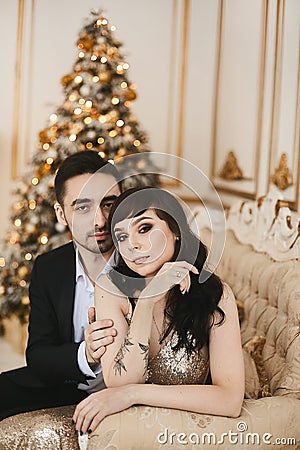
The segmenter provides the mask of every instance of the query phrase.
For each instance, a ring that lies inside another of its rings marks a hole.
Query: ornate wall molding
[[[232,230],[237,238],[242,243],[252,245],[256,251],[267,253],[276,261],[282,261],[300,258],[300,217],[293,213],[289,207],[289,203],[281,197],[278,197],[277,193],[271,193],[255,201],[241,201],[232,206],[230,209],[227,222],[227,228]]]

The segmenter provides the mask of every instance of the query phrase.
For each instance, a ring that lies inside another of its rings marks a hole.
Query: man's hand
[[[90,366],[95,365],[100,363],[100,359],[106,350],[106,346],[110,344],[114,341],[114,337],[118,334],[115,328],[113,328],[113,321],[109,319],[97,320],[96,319],[95,307],[90,307],[88,311],[88,316],[89,324],[84,332],[86,348],[86,357],[88,362]]]

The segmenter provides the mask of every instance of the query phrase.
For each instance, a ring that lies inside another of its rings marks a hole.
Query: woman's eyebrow
[[[143,216],[137,218],[132,221],[131,226],[133,225],[133,226],[137,224],[141,221],[145,219],[153,219],[153,217]],[[114,232],[120,231],[124,231],[124,228],[115,227]]]

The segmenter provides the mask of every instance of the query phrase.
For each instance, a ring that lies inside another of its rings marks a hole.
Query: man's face
[[[62,207],[65,221],[68,226],[77,245],[82,247],[94,253],[111,254],[113,250],[113,244],[111,236],[109,232],[106,228],[107,219],[112,205],[114,201],[120,194],[119,186],[113,176],[101,173],[84,174],[73,177],[66,182],[65,189],[65,195]]]

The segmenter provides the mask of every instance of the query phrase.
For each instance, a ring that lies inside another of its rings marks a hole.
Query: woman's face
[[[159,270],[163,264],[171,260],[174,254],[176,237],[169,227],[167,223],[159,218],[153,209],[147,209],[144,213],[139,216],[132,218],[128,218],[116,223],[114,230],[114,234],[116,238],[119,252],[130,269],[142,276],[147,278],[155,275]]]

